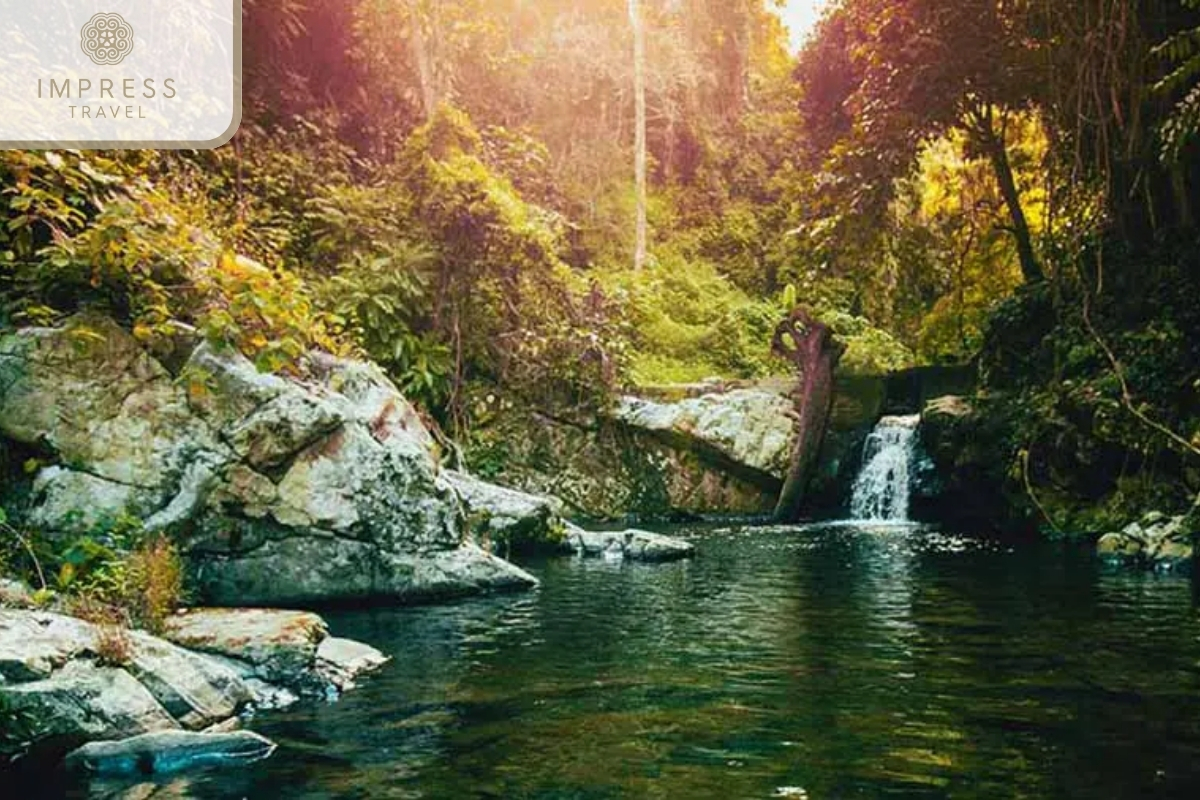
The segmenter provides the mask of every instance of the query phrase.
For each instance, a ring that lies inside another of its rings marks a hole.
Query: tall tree
[[[647,255],[647,156],[645,62],[645,30],[639,0],[629,0],[629,10],[634,42],[635,128],[635,175],[637,199],[636,238],[634,268],[640,270],[644,267]]]
[[[818,141],[826,148],[832,170],[847,181],[846,188],[872,216],[882,217],[893,196],[894,182],[911,171],[924,141],[955,127],[968,131],[978,152],[988,159],[1011,219],[1007,229],[1015,240],[1026,282],[1035,283],[1044,279],[1015,180],[1003,130],[1007,114],[1028,107],[1038,96],[1035,53],[1027,35],[1028,20],[1017,5],[988,0],[847,0],[824,27],[801,61],[798,73],[812,99],[805,102],[823,116],[808,115]],[[848,70],[831,70],[827,64],[830,49]],[[824,110],[844,109],[825,116]]]

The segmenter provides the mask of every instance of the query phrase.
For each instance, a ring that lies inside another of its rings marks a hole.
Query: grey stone
[[[223,663],[198,653],[194,653],[142,632],[129,632],[131,658],[123,667],[148,689],[162,707],[184,727],[193,730],[201,729],[233,716],[254,697],[239,675]]]
[[[77,656],[95,653],[97,641],[95,626],[81,620],[52,613],[17,610],[0,610],[0,676],[11,682],[35,681],[46,678]]]
[[[1119,532],[1104,534],[1098,541],[1096,547],[1097,554],[1105,559],[1136,567],[1165,571],[1182,569],[1192,563],[1194,556],[1194,534],[1193,525],[1186,516],[1169,517],[1157,510],[1144,515],[1140,521],[1132,522]]]
[[[183,393],[166,370],[140,347],[135,339],[105,317],[83,316],[74,318],[63,328],[26,328],[0,339],[0,433],[19,442],[49,447],[66,465],[85,465],[87,473],[108,481],[160,492],[189,459],[184,443],[207,449],[220,449],[207,428],[190,413]]]
[[[639,561],[660,562],[692,557],[695,551],[694,545],[683,540],[634,529],[616,532],[592,532],[572,525],[568,526],[567,545],[579,555],[588,556],[616,557]]]
[[[631,397],[623,397],[615,414],[616,419],[631,428],[691,441],[718,454],[734,463],[781,480],[786,476],[795,442],[794,419],[794,401],[785,393],[753,388],[705,395],[672,403],[662,403]]]
[[[105,318],[77,317],[60,329],[27,329],[0,337],[0,436],[47,447],[61,463],[42,470],[28,518],[53,535],[81,534],[126,511],[140,517],[149,531],[164,531],[178,543],[191,581],[203,602],[222,604],[311,604],[381,595],[416,600],[448,594],[535,585],[528,574],[471,545],[458,495],[438,471],[436,447],[420,416],[377,366],[315,354],[307,357],[312,370],[305,380],[261,373],[242,355],[201,342],[173,376],[120,327]],[[549,516],[541,511],[536,523],[545,529]],[[527,522],[513,517],[507,526]]]
[[[340,690],[344,691],[354,686],[354,679],[360,675],[376,670],[391,660],[378,650],[368,645],[351,640],[327,636],[318,647],[316,657],[316,669]]]
[[[58,466],[50,466],[40,470],[32,484],[34,506],[27,522],[33,527],[59,534],[81,535],[107,524],[126,514],[137,514],[153,503],[153,494],[148,498],[146,490]]]
[[[48,678],[12,685],[0,685],[0,695],[10,708],[30,714],[36,721],[36,739],[57,738],[83,740],[126,738],[148,732],[178,729],[178,724],[162,707],[148,690],[124,669],[98,666],[92,660],[72,660]]]
[[[563,507],[561,501],[551,497],[530,494],[494,485],[457,471],[445,470],[441,475],[457,493],[467,513],[477,540],[480,544],[522,547],[552,546],[562,541],[563,529],[561,518]]]

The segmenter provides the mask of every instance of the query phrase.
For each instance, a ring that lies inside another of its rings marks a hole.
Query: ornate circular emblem
[[[134,43],[134,35],[132,27],[122,16],[116,13],[96,13],[83,27],[81,33],[81,48],[96,65],[117,65],[132,51]]]

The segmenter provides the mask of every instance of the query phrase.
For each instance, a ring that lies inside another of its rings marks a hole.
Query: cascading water
[[[907,521],[911,486],[911,474],[914,470],[916,458],[916,431],[920,421],[920,415],[883,417],[870,435],[864,446],[863,466],[854,483],[850,508],[853,519],[877,521]]]

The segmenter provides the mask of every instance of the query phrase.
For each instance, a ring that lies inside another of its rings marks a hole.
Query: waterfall
[[[881,521],[907,521],[911,486],[910,474],[914,469],[916,440],[916,430],[920,421],[919,415],[884,417],[870,434],[864,446],[863,466],[854,483],[850,511],[854,519]]]

